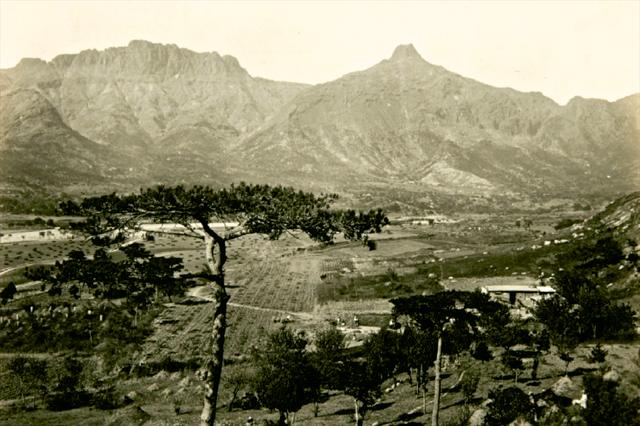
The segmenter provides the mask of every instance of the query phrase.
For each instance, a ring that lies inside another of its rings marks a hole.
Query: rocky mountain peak
[[[410,60],[423,60],[423,59],[412,44],[406,44],[404,45],[400,45],[396,47],[390,59],[393,61]]]

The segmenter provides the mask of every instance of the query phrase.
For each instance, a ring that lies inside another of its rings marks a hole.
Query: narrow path
[[[37,262],[33,262],[6,268],[2,270],[0,270],[0,276],[7,274],[16,270],[27,268],[32,266],[47,265],[54,265],[57,260],[55,259],[49,259],[51,260],[46,260]]]
[[[228,306],[248,309],[257,311],[273,313],[283,315],[289,315],[297,317],[301,319],[311,320],[314,318],[313,314],[306,312],[295,312],[271,308],[260,307],[251,305],[228,302]],[[201,286],[193,287],[187,290],[186,295],[192,297],[210,302],[214,302],[216,300],[211,297],[203,294],[208,288],[207,284]]]

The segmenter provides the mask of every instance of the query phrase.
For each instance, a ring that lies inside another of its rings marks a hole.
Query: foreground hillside
[[[640,192],[616,200],[595,216],[581,210],[565,217],[550,213],[524,217],[517,215],[473,215],[439,216],[432,222],[399,218],[370,239],[376,243],[368,247],[339,239],[332,245],[320,246],[296,232],[275,242],[259,235],[244,236],[230,244],[228,277],[230,299],[223,382],[217,408],[221,424],[242,425],[251,417],[256,422],[276,421],[278,415],[256,403],[251,377],[257,371],[256,356],[262,355],[268,336],[284,327],[306,333],[308,353],[315,353],[319,334],[332,327],[344,334],[345,354],[360,360],[367,357],[362,348],[391,323],[394,297],[440,294],[442,289],[470,291],[488,285],[537,285],[541,276],[550,277],[576,261],[597,262],[597,272],[609,279],[600,289],[616,307],[623,301],[636,302],[638,277],[637,245]],[[73,250],[95,253],[85,240],[51,241],[44,232],[41,239],[0,245],[0,285],[4,290],[11,279],[18,283],[18,294],[0,308],[0,341],[5,351],[0,357],[0,373],[8,385],[0,389],[0,424],[196,424],[201,407],[202,385],[197,371],[206,355],[214,306],[208,286],[190,282],[183,296],[170,295],[142,310],[132,309],[125,300],[102,300],[86,291],[80,298],[44,293],[40,283],[29,282],[23,267],[51,263]],[[473,413],[491,414],[489,398],[502,388],[529,395],[541,404],[533,411],[515,412],[535,424],[555,424],[567,419],[593,415],[570,402],[579,399],[590,382],[606,375],[608,397],[632,401],[640,392],[638,341],[628,323],[623,337],[600,335],[598,341],[589,338],[564,348],[561,336],[552,335],[551,346],[541,350],[529,341],[490,340],[491,359],[476,359],[465,343],[461,352],[451,351],[443,369],[441,424],[464,424]],[[366,412],[366,424],[428,424],[434,397],[432,360],[427,362],[427,390],[416,387],[417,370],[410,380],[406,370],[386,370],[379,394]],[[354,423],[354,399],[346,390],[324,387],[317,405],[307,400],[295,414],[299,424],[329,425]],[[144,241],[144,248],[166,259],[181,258],[186,272],[198,272],[206,259],[197,241],[160,232]],[[44,368],[38,361],[46,361],[47,374],[36,377],[18,375],[11,361],[28,352],[32,366]],[[535,317],[504,323],[498,335],[522,338],[503,331],[524,326],[528,333],[552,326]],[[626,410],[608,400],[602,407],[616,426],[615,413]],[[133,246],[112,256],[118,259],[144,254],[139,247]],[[596,347],[605,351],[604,362],[592,359]],[[65,223],[70,218],[52,218],[52,223]],[[465,377],[476,377],[475,388],[468,383]],[[539,365],[535,368],[532,356],[537,353]],[[19,230],[2,231],[18,235]]]

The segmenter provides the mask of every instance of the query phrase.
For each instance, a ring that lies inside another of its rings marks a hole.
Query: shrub
[[[558,230],[566,228],[578,223],[580,223],[583,221],[580,219],[574,219],[567,218],[560,220],[554,227],[555,230]]]
[[[584,413],[584,418],[589,425],[629,425],[640,424],[640,418],[639,414],[640,406],[640,398],[631,398],[618,389],[618,383],[610,380],[604,380],[602,376],[596,375],[589,375],[584,378],[585,393],[588,395],[587,407]]]
[[[465,407],[458,408],[451,417],[450,417],[443,422],[444,426],[467,426],[472,413],[470,411],[468,407],[464,406]]]
[[[492,426],[504,425],[509,424],[518,418],[530,419],[535,407],[526,393],[517,387],[513,386],[494,390],[489,393],[489,398],[493,400],[489,407],[485,421],[487,425]]]
[[[472,400],[477,388],[480,381],[481,376],[480,371],[476,368],[472,368],[466,371],[461,381],[461,390],[465,400],[465,404],[468,404]]]
[[[46,401],[47,410],[56,411],[62,411],[80,407],[89,405],[91,401],[91,397],[89,393],[83,390],[73,392],[50,394]]]
[[[110,386],[101,389],[96,392],[92,398],[92,402],[95,408],[102,410],[109,410],[117,408],[123,406],[123,399],[119,397],[115,390],[115,386]]]

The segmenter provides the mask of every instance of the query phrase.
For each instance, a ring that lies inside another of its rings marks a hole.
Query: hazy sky
[[[390,56],[396,44],[412,43],[426,60],[458,73],[495,86],[507,86],[526,91],[540,91],[561,103],[576,95],[614,100],[640,91],[640,1],[525,1],[423,2],[296,2],[114,1],[50,1],[0,0],[0,68],[12,67],[23,57],[38,57],[48,60],[61,53],[75,53],[84,49],[127,45],[132,38],[172,44],[198,51],[214,51],[235,56],[252,75],[280,80],[316,83],[328,81],[350,72],[366,68]]]

